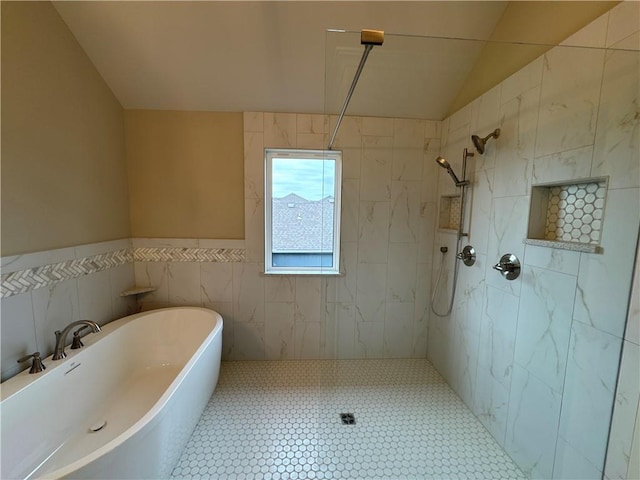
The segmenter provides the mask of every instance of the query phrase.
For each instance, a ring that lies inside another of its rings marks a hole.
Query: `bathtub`
[[[2,383],[0,407],[1,429],[1,479],[61,478],[156,479],[169,476],[217,384],[221,357],[222,319],[216,312],[200,308],[180,307],[145,312],[120,319],[105,325],[101,332],[84,337],[85,347],[79,350],[66,349],[67,357],[61,361],[43,360],[48,369],[38,374],[22,373]]]

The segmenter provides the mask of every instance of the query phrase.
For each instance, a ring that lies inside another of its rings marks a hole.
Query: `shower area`
[[[343,277],[324,281],[327,348],[333,348],[333,358],[426,357],[528,478],[625,478],[616,467],[616,452],[607,453],[608,438],[618,441],[619,431],[610,431],[621,357],[625,360],[622,378],[637,366],[637,317],[626,324],[638,238],[640,192],[638,113],[640,58],[637,26],[623,40],[612,21],[596,21],[558,47],[393,35],[385,31],[384,44],[372,48],[333,148],[343,151]],[[331,132],[362,50],[358,32],[327,32],[325,97]],[[485,82],[499,57],[511,66],[474,98],[474,84]]]
[[[625,341],[625,328],[638,234],[638,51],[630,43],[593,45],[603,21],[586,30],[587,46],[568,44],[556,47],[384,34],[384,43],[362,47],[360,32],[328,31],[326,38],[325,116],[297,116],[297,148],[328,145],[342,152],[341,277],[295,279],[295,294],[316,290],[318,304],[308,312],[317,322],[298,322],[305,312],[295,309],[292,358],[373,359],[426,358],[528,478],[600,478],[604,471],[622,347],[638,350],[633,341]],[[463,97],[486,74],[481,65],[496,56],[522,61],[478,97]],[[270,329],[266,329],[267,357],[284,358],[281,341],[269,342]],[[335,393],[339,395],[342,376],[349,376],[347,363],[334,366]],[[281,128],[279,114],[269,114],[269,122]],[[280,288],[291,279],[277,279]]]
[[[325,114],[250,112],[244,114],[246,259],[233,270],[234,307],[225,317],[225,358],[220,385],[173,475],[186,478],[203,447],[227,452],[231,457],[217,472],[269,472],[272,478],[612,478],[625,478],[632,446],[637,398],[638,320],[636,306],[627,320],[638,240],[640,191],[639,152],[640,57],[637,30],[615,24],[623,15],[603,15],[560,46],[521,44],[401,35],[367,36],[355,31],[328,30],[325,37]],[[341,153],[340,275],[264,275],[264,150],[273,148],[328,150]],[[240,441],[246,434],[257,457],[236,454],[228,439]],[[226,431],[212,439],[206,425],[222,425]]]

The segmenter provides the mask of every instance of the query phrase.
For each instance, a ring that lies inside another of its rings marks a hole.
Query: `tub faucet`
[[[92,332],[95,333],[101,331],[100,326],[96,323],[90,320],[80,320],[71,323],[61,331],[59,330],[55,331],[56,342],[53,355],[52,360],[58,360],[66,357],[66,354],[64,350],[67,336],[70,331],[74,328],[81,325],[85,325],[91,328]]]

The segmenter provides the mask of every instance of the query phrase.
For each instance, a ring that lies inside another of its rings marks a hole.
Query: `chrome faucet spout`
[[[90,320],[80,320],[71,323],[61,331],[59,330],[55,331],[56,341],[53,355],[52,360],[59,360],[66,357],[66,354],[64,350],[67,336],[70,331],[76,327],[82,325],[89,327],[94,334],[101,331],[100,327],[97,323]]]

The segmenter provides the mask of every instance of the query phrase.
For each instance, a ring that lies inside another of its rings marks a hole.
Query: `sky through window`
[[[335,175],[335,160],[321,160],[286,158],[274,158],[272,168],[272,194],[274,198],[282,198],[291,193],[298,195],[308,200],[317,200],[334,195]]]

